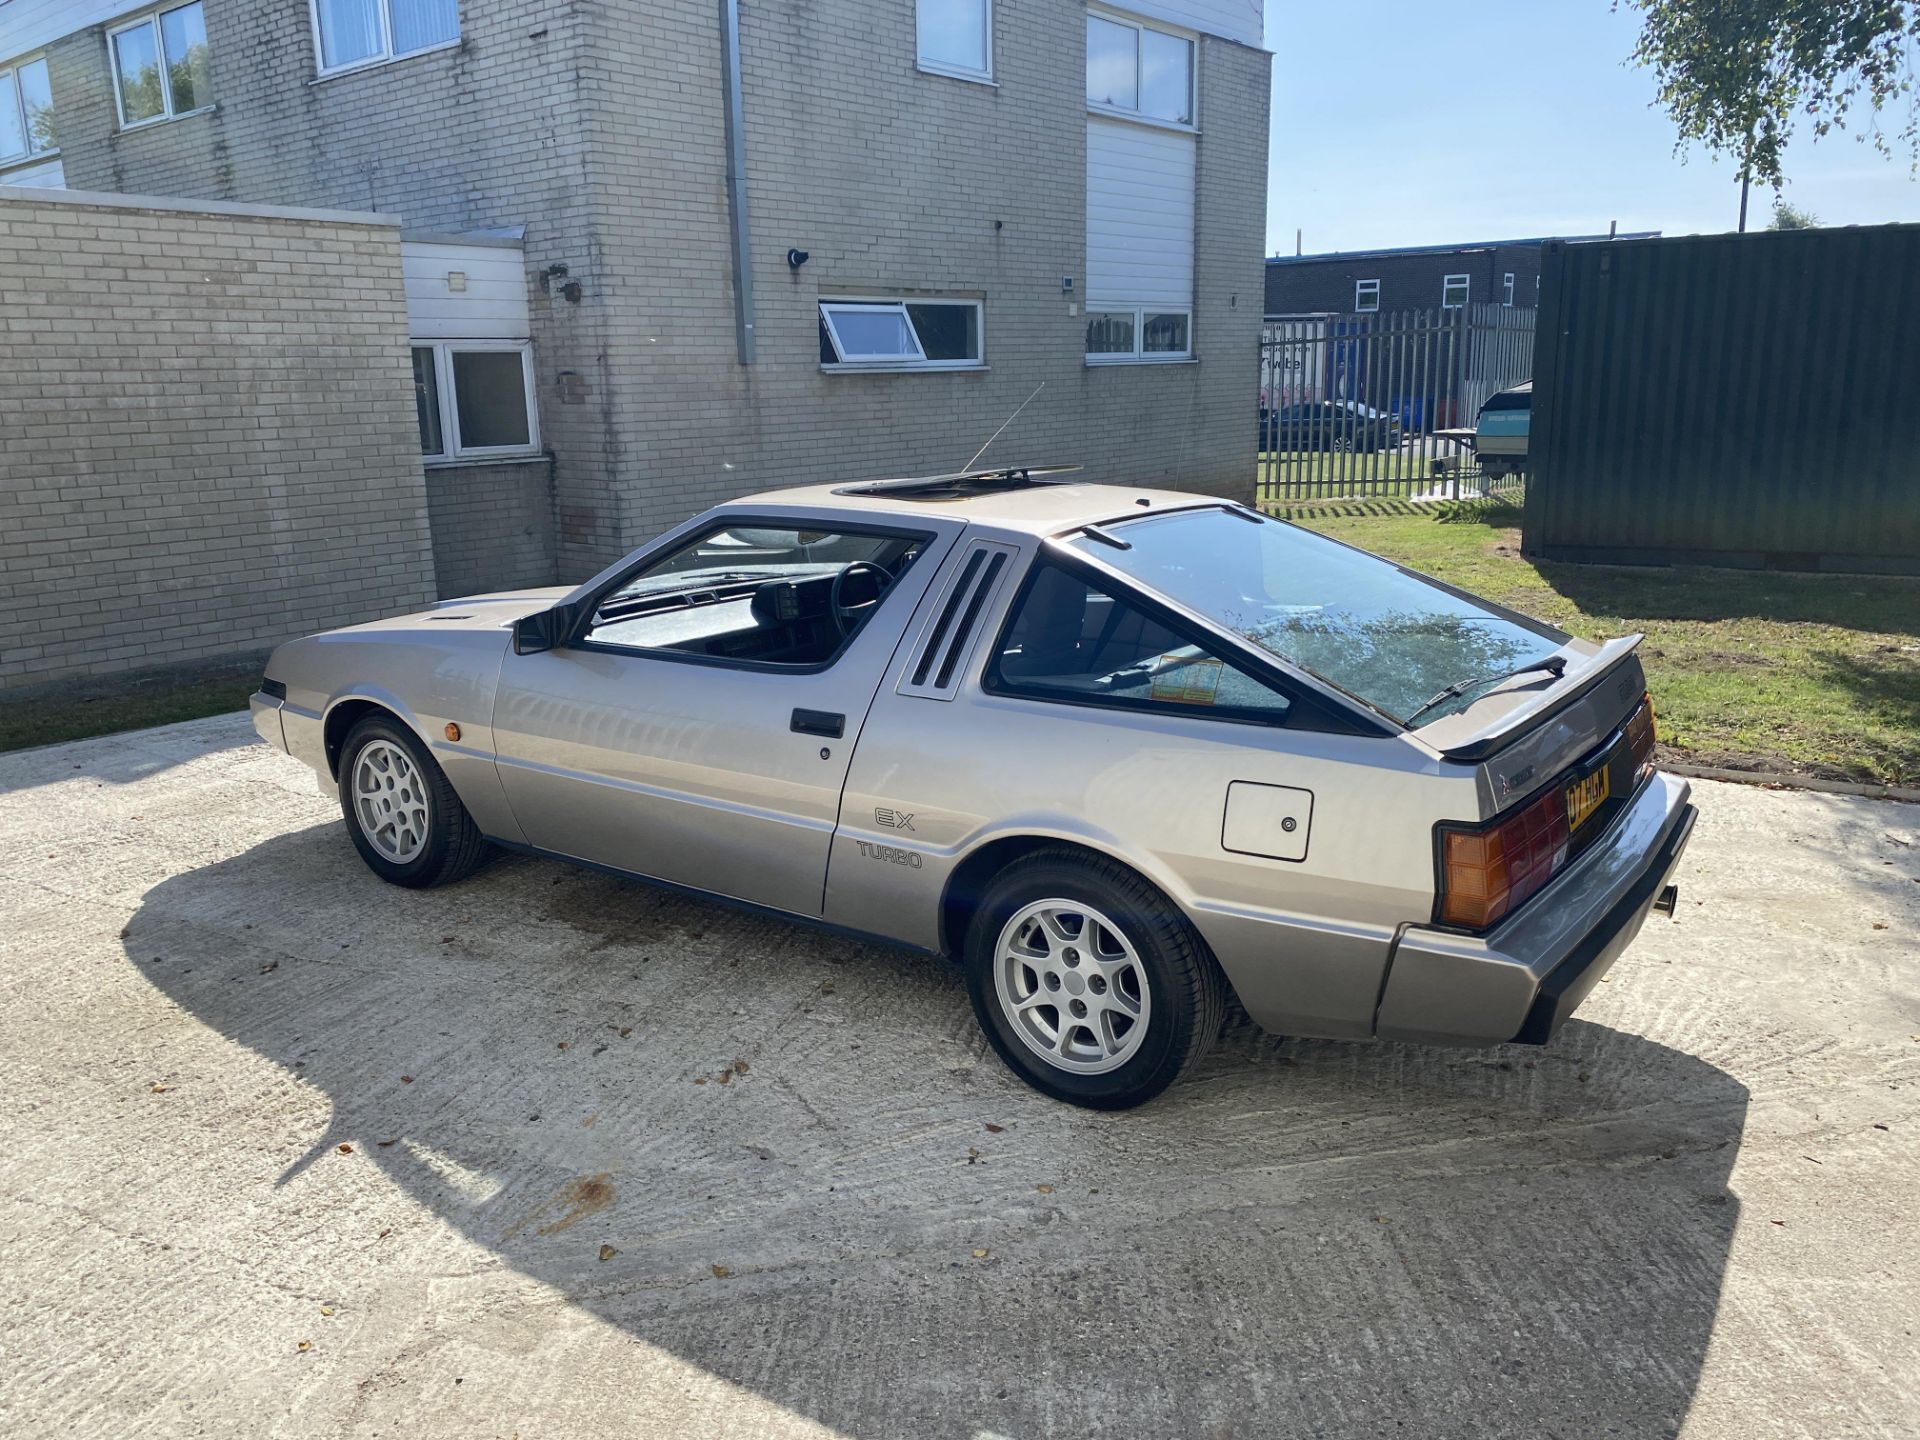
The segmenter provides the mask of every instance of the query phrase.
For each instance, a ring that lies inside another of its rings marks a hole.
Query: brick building
[[[1542,247],[1552,238],[1581,242],[1644,238],[1659,232],[1639,232],[1612,237],[1605,235],[1538,238],[1271,257],[1266,261],[1264,313],[1270,316],[1435,310],[1488,303],[1530,308],[1538,302]]]
[[[259,652],[292,635],[422,606],[433,598],[428,511],[408,382],[408,318],[397,224],[374,215],[16,189],[0,209],[0,643],[0,695],[93,675],[117,675]]]
[[[1255,435],[1248,417],[1259,321],[1264,192],[1269,72],[1257,0],[1139,0],[1123,11],[1072,0],[840,0],[744,7],[735,27],[711,0],[421,0],[8,0],[0,6],[0,183],[380,212],[401,220],[418,425],[440,591],[579,578],[700,506],[753,488],[955,468],[1042,382],[1046,386],[987,457],[1084,464],[1093,478],[1250,493]]]

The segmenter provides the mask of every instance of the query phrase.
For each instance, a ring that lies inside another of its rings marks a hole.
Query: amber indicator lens
[[[450,741],[458,741],[461,737],[461,728],[457,723],[449,722],[445,726],[445,736]]]

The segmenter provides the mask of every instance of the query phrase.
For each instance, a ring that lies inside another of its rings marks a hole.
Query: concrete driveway
[[[548,863],[506,859],[452,890],[412,895],[374,882],[302,767],[255,744],[237,717],[0,758],[0,1432],[10,1436],[990,1437],[1099,1436],[1914,1436],[1920,1423],[1920,809],[1705,784],[1677,921],[1657,920],[1551,1049],[1469,1052],[1283,1040],[1239,1025],[1192,1082],[1138,1113],[1101,1117],[1050,1103],[1016,1083],[984,1048],[955,975],[941,967]]]

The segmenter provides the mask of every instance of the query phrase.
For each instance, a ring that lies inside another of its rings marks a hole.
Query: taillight
[[[1626,739],[1634,766],[1634,783],[1636,787],[1651,774],[1654,768],[1654,755],[1656,735],[1656,723],[1654,710],[1650,695],[1646,695],[1625,726]]]
[[[1478,825],[1444,823],[1437,828],[1440,848],[1437,922],[1475,930],[1489,929],[1545,886],[1566,865],[1572,853],[1568,789],[1563,780],[1509,815]],[[1633,774],[1629,785],[1618,770],[1613,770],[1612,798],[1621,804],[1654,770],[1655,720],[1650,697],[1645,697],[1622,728]],[[1603,821],[1586,817],[1596,813],[1597,800],[1581,808],[1583,838],[1590,841]]]
[[[1569,830],[1565,799],[1556,786],[1509,817],[1482,827],[1440,826],[1442,885],[1438,915],[1439,922],[1478,930],[1489,928],[1543,887],[1565,865],[1569,854]]]

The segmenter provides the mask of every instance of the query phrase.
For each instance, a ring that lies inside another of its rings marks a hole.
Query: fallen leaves
[[[988,1133],[997,1134],[1004,1132],[1005,1127],[991,1122],[985,1124],[985,1128]]]
[[[172,1087],[159,1082],[153,1082],[150,1086],[150,1093],[158,1094],[167,1093],[174,1087]]]
[[[732,1068],[735,1073],[742,1075],[748,1074],[750,1067],[749,1063],[745,1059],[737,1058],[733,1061]]]
[[[603,1244],[599,1247],[598,1256],[599,1261],[603,1263],[609,1261],[619,1253],[618,1249],[608,1244]]]
[[[335,1147],[338,1154],[345,1155],[349,1155],[353,1153],[353,1146],[349,1143],[344,1142]]]
[[[714,1278],[719,1279],[731,1278],[733,1274],[732,1270],[724,1265],[714,1264],[709,1267]]]
[[[1038,1184],[1035,1188],[1037,1192],[1044,1195],[1048,1195],[1054,1193],[1054,1187],[1049,1184]]]
[[[324,1317],[331,1317],[335,1315],[336,1311],[335,1307],[330,1305],[321,1305],[318,1312]]]
[[[401,1075],[399,1078],[401,1084],[410,1084],[414,1082],[414,1077],[410,1075]]]
[[[296,1352],[300,1354],[305,1354],[310,1352],[314,1348],[313,1343],[309,1340],[301,1340],[297,1343]]]
[[[976,1259],[985,1259],[989,1257],[990,1253],[989,1249],[982,1247],[972,1249],[972,1257]]]

